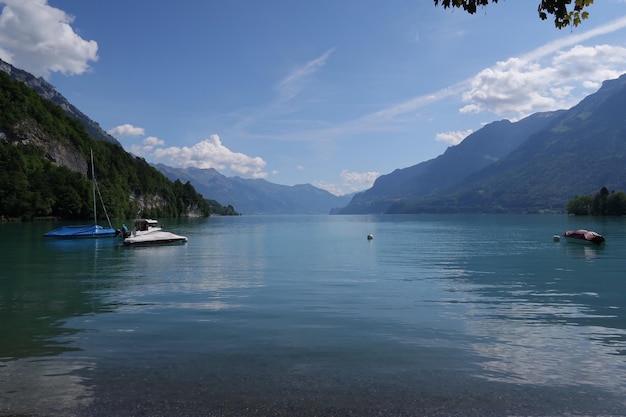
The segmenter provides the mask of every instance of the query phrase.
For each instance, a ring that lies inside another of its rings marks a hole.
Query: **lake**
[[[156,247],[122,247],[117,239],[60,241],[41,237],[57,223],[0,224],[0,415],[55,416],[483,416],[626,415],[626,219],[538,215],[407,215],[403,216],[247,216],[163,221],[166,230],[189,237],[188,244]],[[603,247],[553,241],[553,234],[580,228],[595,230],[607,238]]]

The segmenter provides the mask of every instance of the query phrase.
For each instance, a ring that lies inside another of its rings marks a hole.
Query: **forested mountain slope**
[[[558,115],[558,111],[553,113],[539,113],[515,123],[505,120],[494,122],[473,133],[458,145],[448,148],[445,153],[434,159],[406,168],[396,170],[390,174],[379,177],[372,188],[356,195],[347,207],[341,210],[342,213],[377,213],[386,212],[392,205],[406,200],[423,198],[439,190],[449,187],[506,156],[515,149],[531,134],[541,129]]]
[[[0,71],[0,220],[28,220],[38,218],[85,219],[93,216],[89,162],[89,150],[93,150],[97,180],[110,216],[122,219],[140,216],[167,217],[210,215],[209,203],[189,184],[170,181],[145,161],[128,154],[118,144],[107,141],[92,139],[80,121],[67,115],[61,107],[43,98],[24,83],[13,80],[6,72]]]
[[[361,212],[411,213],[430,212],[534,212],[546,210],[564,211],[568,201],[577,195],[594,193],[604,186],[611,190],[626,189],[626,75],[618,79],[604,82],[602,88],[569,110],[533,115],[516,123],[497,122],[486,126],[468,137],[460,144],[450,148],[440,157],[406,169],[418,175],[400,177],[397,171],[381,179],[369,190],[354,197],[351,203],[343,209],[342,213]],[[462,161],[474,161],[471,169],[459,170]],[[507,144],[498,155],[491,151],[498,144]],[[486,164],[487,157],[476,157],[480,155],[497,155]],[[449,175],[447,183],[440,178],[447,173],[457,173]]]
[[[577,105],[559,116],[544,129],[532,135],[507,157],[477,173],[451,188],[439,193],[439,197],[448,201],[443,205],[455,207],[462,211],[514,211],[565,210],[568,201],[578,195],[592,194],[603,187],[613,191],[626,190],[626,75],[616,80],[606,81],[598,92],[587,97]],[[390,211],[406,212],[400,205]],[[424,202],[416,205],[418,211],[422,210]]]
[[[41,77],[36,77],[29,73],[15,67],[0,59],[0,70],[8,74],[14,80],[22,82],[31,88],[42,97],[58,105],[71,117],[81,122],[87,131],[90,137],[96,140],[101,140],[119,145],[118,141],[102,129],[99,124],[92,120],[73,105],[50,84]]]

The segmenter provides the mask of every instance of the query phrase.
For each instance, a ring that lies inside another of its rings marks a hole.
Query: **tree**
[[[626,193],[621,191],[611,193],[607,198],[606,205],[606,214],[609,215],[621,216],[626,214]]]
[[[570,214],[580,215],[611,216],[621,216],[626,215],[626,194],[622,191],[608,193],[610,192],[606,187],[602,187],[602,189],[593,195],[582,196],[578,196],[571,200],[567,205],[567,212]]]
[[[578,26],[583,20],[587,19],[589,14],[585,9],[593,4],[593,0],[541,0],[538,9],[539,16],[542,20],[546,20],[549,15],[554,16],[554,23],[556,28],[561,29],[568,26]],[[486,6],[490,3],[498,3],[498,0],[434,0],[435,6],[441,5],[445,8],[461,8],[471,14],[476,13],[478,6]]]
[[[592,207],[593,203],[593,198],[590,196],[579,196],[581,197],[576,197],[570,201],[567,205],[567,213],[577,215],[587,215],[591,214]]]
[[[606,209],[607,199],[609,195],[609,191],[606,187],[602,187],[600,191],[594,195],[593,199],[592,214],[597,215],[606,215]]]

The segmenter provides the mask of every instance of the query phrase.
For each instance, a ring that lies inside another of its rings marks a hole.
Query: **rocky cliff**
[[[20,121],[14,128],[13,141],[18,142],[23,145],[33,145],[39,149],[43,150],[45,158],[59,166],[63,166],[73,171],[86,175],[88,174],[89,165],[79,150],[72,145],[60,142],[52,138],[45,131],[41,129],[36,121],[32,119]]]

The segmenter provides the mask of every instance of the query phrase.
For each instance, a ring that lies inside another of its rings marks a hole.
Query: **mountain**
[[[44,98],[24,82],[15,80],[5,70],[0,73],[0,221],[14,221],[40,219],[84,220],[93,218],[93,208],[91,172],[88,162],[93,151],[95,174],[98,181],[100,192],[110,218],[121,219],[140,217],[176,217],[207,216],[219,209],[216,203],[208,202],[188,183],[172,182],[141,158],[137,158],[124,151],[120,145],[106,140],[96,140],[90,136],[82,122],[71,116],[58,105]],[[100,210],[97,215],[105,215]]]
[[[78,120],[82,123],[90,137],[94,139],[116,144],[121,146],[117,140],[102,129],[99,124],[92,120],[73,105],[50,84],[41,77],[37,77],[23,70],[14,67],[8,63],[0,59],[0,70],[8,74],[13,80],[22,82],[38,93],[41,97],[54,103],[60,106],[68,116]]]
[[[515,123],[505,121],[495,122],[484,127],[436,158],[379,178],[372,188],[355,196],[348,206],[341,209],[340,213],[371,213],[376,212],[397,213],[442,212],[536,212],[546,210],[563,211],[568,201],[577,195],[592,194],[604,186],[611,190],[622,190],[626,188],[626,74],[617,79],[604,82],[600,89],[569,110],[535,114]]]
[[[155,167],[171,180],[189,181],[200,193],[206,196],[210,196],[224,204],[233,205],[241,214],[327,214],[333,209],[345,206],[350,200],[352,196],[337,196],[308,184],[288,186],[271,183],[262,179],[243,179],[239,177],[226,177],[214,169],[208,169],[190,168],[180,169],[159,164]]]
[[[536,114],[516,123],[504,120],[491,123],[469,136],[458,145],[448,148],[445,153],[434,159],[406,168],[396,170],[390,174],[379,177],[370,189],[356,195],[346,208],[341,209],[340,213],[385,213],[393,204],[410,199],[419,199],[458,183],[471,174],[479,171],[506,156],[520,145],[529,135],[542,129],[560,113],[558,112]]]

